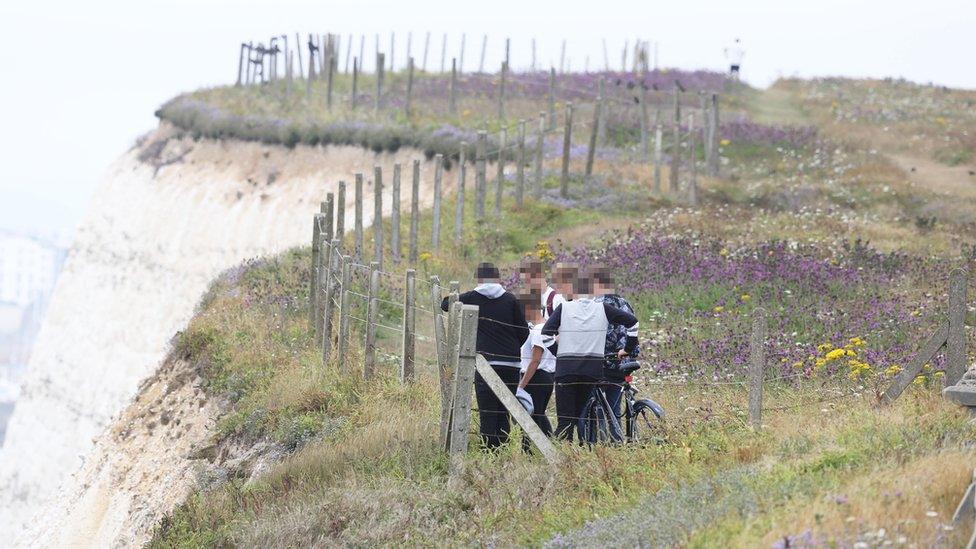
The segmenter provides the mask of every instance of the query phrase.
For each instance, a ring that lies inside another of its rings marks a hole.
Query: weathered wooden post
[[[503,126],[499,133],[499,150],[498,155],[495,194],[494,215],[497,217],[501,215],[501,207],[503,196],[504,184],[505,158],[507,151],[507,130]]]
[[[436,154],[435,159],[434,192],[432,214],[431,247],[436,252],[439,248],[443,186],[443,154]]]
[[[383,87],[385,58],[383,53],[376,53],[376,95],[374,101],[374,109],[377,113],[382,105],[382,91]]]
[[[522,208],[524,201],[525,179],[525,164],[526,160],[525,153],[525,137],[526,121],[520,118],[519,125],[517,157],[516,194],[516,204],[518,208]]]
[[[546,129],[546,112],[540,112],[538,134],[536,142],[534,179],[533,190],[533,198],[540,199],[542,192],[542,188],[544,145]]]
[[[658,124],[655,130],[654,168],[654,192],[660,194],[661,192],[661,167],[663,159],[663,142],[662,144],[663,135],[662,126]]]
[[[498,96],[498,118],[501,122],[505,120],[505,110],[504,106],[506,87],[507,67],[507,63],[503,61],[501,65],[500,74]]]
[[[337,271],[342,268],[341,263],[341,241],[334,238],[331,243],[326,263],[328,267],[324,283],[322,333],[321,342],[323,367],[328,367],[332,351],[333,317],[336,309],[335,304],[336,294],[341,291],[340,284],[335,280]]]
[[[454,392],[450,440],[450,461],[449,470],[451,478],[457,479],[463,471],[463,458],[468,448],[468,431],[471,419],[471,397],[473,390],[476,355],[477,326],[478,322],[478,307],[473,305],[462,305],[459,335],[459,349],[457,357],[457,367],[454,377]]]
[[[595,150],[597,145],[597,141],[599,129],[599,124],[604,100],[602,95],[597,97],[594,106],[594,114],[589,141],[585,169],[585,176],[588,182],[591,177],[595,156]]]
[[[762,407],[765,366],[766,313],[763,308],[755,308],[752,315],[752,330],[750,342],[749,387],[749,416],[750,424],[757,433],[762,427]]]
[[[343,181],[339,181],[338,186],[335,211],[335,217],[336,221],[335,226],[335,237],[340,239],[340,240],[344,238],[345,228],[345,218],[346,200],[345,196],[346,192],[346,183]]]
[[[355,173],[355,180],[354,228],[355,246],[355,258],[360,261],[363,258],[364,248],[363,211],[363,173]]]
[[[456,58],[452,58],[451,63],[451,72],[450,89],[449,104],[450,114],[455,115],[457,114],[457,67]]]
[[[967,270],[958,267],[951,272],[949,282],[949,328],[946,349],[946,363],[944,381],[946,387],[954,385],[960,380],[967,369],[967,352],[966,348],[967,338],[965,322],[968,307],[967,290]]]
[[[408,60],[408,74],[405,107],[405,114],[408,119],[411,115],[411,108],[412,94],[414,75],[414,62],[411,56]]]
[[[419,198],[420,176],[420,161],[415,159],[413,163],[411,191],[411,214],[409,232],[408,260],[411,264],[415,264],[418,259],[418,240],[419,218]]]
[[[483,37],[479,66],[478,73],[484,73],[484,63],[485,59],[488,36],[486,33]]]
[[[564,140],[563,145],[562,166],[560,186],[560,193],[563,198],[568,198],[569,178],[570,149],[571,145],[573,109],[573,102],[567,102],[566,106]]]
[[[320,236],[323,223],[324,214],[316,213],[313,217],[312,246],[309,286],[309,328],[314,331],[317,325],[316,314],[316,301],[318,278],[319,256],[320,252],[321,240]]]
[[[374,166],[374,214],[372,226],[374,235],[374,261],[378,264],[380,269],[382,269],[382,265],[384,238],[382,216],[382,191],[383,187],[382,178],[382,168],[379,166]]]
[[[379,315],[380,266],[377,262],[370,262],[370,273],[366,322],[365,331],[364,362],[364,379],[370,379],[375,372],[376,360],[376,331]]]
[[[676,81],[673,86],[672,96],[673,100],[673,139],[671,153],[671,166],[669,176],[670,186],[670,190],[676,193],[679,189],[679,168],[681,152],[680,117],[680,108],[679,87]]]
[[[458,169],[458,182],[456,194],[456,200],[454,233],[455,245],[461,242],[463,230],[463,221],[465,206],[465,199],[466,159],[466,153],[467,143],[463,141],[460,145]]]
[[[487,131],[482,130],[478,132],[478,140],[476,146],[476,155],[475,159],[476,165],[475,194],[475,212],[476,220],[482,220],[485,215],[486,185],[486,168],[487,161],[486,157],[487,149]]]
[[[400,375],[402,383],[412,382],[414,378],[415,363],[415,338],[416,314],[415,291],[415,279],[416,271],[412,269],[407,269],[405,277],[404,308],[402,327],[402,358]]]
[[[548,87],[548,110],[549,130],[554,130],[556,127],[555,94],[555,87],[556,75],[555,68],[551,67],[550,68]]]
[[[692,207],[698,207],[698,201],[697,177],[696,154],[696,146],[694,120],[694,114],[689,114],[688,121],[689,146],[690,152],[689,158],[690,164],[688,197],[689,195],[689,202]]]
[[[340,308],[337,341],[337,353],[336,353],[338,368],[341,373],[345,373],[347,369],[348,345],[349,322],[351,313],[350,310],[350,296],[351,268],[352,258],[348,255],[344,255],[341,262],[342,268],[341,274],[340,297]]]
[[[400,240],[400,223],[401,225],[400,215],[401,165],[398,163],[394,165],[392,188],[391,219],[391,255],[394,263],[399,263],[401,259]]]
[[[711,154],[708,167],[709,173],[713,177],[718,176],[720,163],[719,146],[719,112],[718,95],[713,93],[711,96],[710,121],[710,148]]]
[[[355,111],[357,104],[358,85],[359,65],[359,58],[354,57],[353,62],[353,67],[351,87],[350,104],[351,109]]]

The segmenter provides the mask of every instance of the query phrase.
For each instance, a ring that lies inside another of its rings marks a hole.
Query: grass
[[[254,480],[238,478],[198,491],[157,526],[151,546],[434,545],[665,545],[746,547],[809,543],[844,546],[887,541],[952,546],[966,533],[945,528],[948,517],[971,477],[973,426],[963,412],[941,399],[933,372],[890,407],[878,407],[874,393],[887,379],[853,377],[842,363],[791,380],[766,382],[762,432],[749,429],[740,363],[729,358],[744,348],[750,314],[758,304],[771,311],[770,368],[782,371],[826,341],[842,347],[849,336],[865,336],[875,371],[888,367],[886,351],[912,348],[944,309],[945,273],[975,241],[962,220],[942,219],[932,227],[916,220],[940,198],[910,184],[901,171],[871,149],[878,132],[861,128],[852,138],[823,117],[818,97],[825,87],[860,89],[860,82],[781,82],[775,104],[756,109],[763,96],[750,89],[733,89],[722,105],[760,117],[766,124],[816,123],[821,134],[815,143],[764,141],[768,132],[723,145],[723,178],[700,178],[705,205],[697,210],[682,209],[679,197],[649,193],[650,168],[626,157],[598,159],[593,182],[574,179],[570,200],[559,199],[557,165],[547,163],[542,201],[530,200],[519,210],[507,194],[500,220],[473,221],[473,193],[468,192],[463,244],[453,244],[453,196],[445,202],[439,251],[422,238],[419,279],[435,274],[469,288],[474,264],[493,259],[508,276],[524,253],[569,253],[578,246],[598,256],[645,234],[679,243],[653,264],[636,255],[625,273],[637,281],[669,276],[670,262],[693,259],[747,263],[779,245],[786,252],[766,257],[770,266],[805,258],[798,281],[773,278],[743,286],[728,280],[681,282],[630,293],[646,335],[645,358],[688,365],[679,378],[639,373],[638,386],[669,412],[663,445],[581,448],[559,443],[567,464],[554,470],[538,456],[522,454],[517,436],[497,453],[468,452],[461,481],[448,484],[446,458],[436,439],[440,406],[434,359],[426,342],[420,345],[417,383],[402,387],[396,379],[398,334],[380,329],[381,363],[376,378],[363,383],[358,343],[345,365],[323,365],[307,326],[309,249],[300,249],[230,270],[214,283],[189,326],[174,340],[174,352],[196,365],[206,381],[206,390],[228,402],[213,437],[227,448],[271,440],[287,455]],[[491,122],[494,103],[489,94],[466,101],[455,117],[421,98],[415,113],[333,110],[281,86],[261,90],[224,88],[197,92],[187,98],[218,106],[231,115],[312,120],[321,127],[354,121],[377,129],[376,142],[411,134],[394,145],[428,147],[421,139],[441,123],[466,131]],[[510,105],[511,116],[535,117],[541,98],[527,94]],[[856,279],[829,278],[814,285],[813,267],[858,273]],[[384,299],[402,300],[398,279],[384,279]],[[395,306],[381,309],[381,323],[395,328],[401,319]],[[611,132],[618,146],[629,147],[634,133],[623,127]],[[421,337],[430,337],[430,316],[418,314]],[[431,213],[424,211],[419,234],[430,235]],[[429,308],[427,285],[420,284],[421,307]],[[400,233],[405,245],[409,222],[403,218]],[[815,99],[804,113],[796,103]],[[344,249],[353,249],[348,226]],[[898,84],[885,94],[904,95]]]

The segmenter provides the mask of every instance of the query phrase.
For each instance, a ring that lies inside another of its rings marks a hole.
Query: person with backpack
[[[611,409],[619,415],[622,391],[625,375],[620,368],[622,353],[627,348],[628,328],[621,324],[612,323],[607,327],[604,353],[606,358],[603,371],[604,391]],[[597,302],[601,302],[636,316],[634,309],[627,300],[618,294],[612,273],[604,264],[592,265],[590,271],[593,281],[595,298]],[[639,354],[639,346],[636,346],[626,353],[631,358],[636,358]]]
[[[629,354],[638,347],[638,320],[634,315],[605,303],[597,302],[592,296],[592,281],[588,276],[578,277],[575,290],[576,299],[560,304],[546,322],[542,330],[543,344],[556,356],[555,379],[555,392],[558,421],[556,431],[556,437],[572,440],[575,426],[579,424],[581,412],[594,389],[603,378],[607,329],[610,325],[619,324],[626,327],[626,340],[623,352]]]
[[[473,290],[461,294],[458,299],[461,303],[479,306],[479,315],[477,333],[476,352],[482,355],[495,372],[514,395],[520,379],[520,349],[530,333],[520,304],[514,295],[506,291],[500,283],[500,273],[493,264],[485,262],[479,265],[475,274],[478,284]],[[479,412],[480,430],[484,446],[489,449],[494,449],[507,441],[510,428],[509,416],[504,406],[479,373],[475,374],[475,392]],[[444,298],[441,305],[442,310],[448,311],[448,299]]]

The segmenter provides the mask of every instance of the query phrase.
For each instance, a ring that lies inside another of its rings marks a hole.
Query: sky
[[[111,162],[157,124],[153,111],[170,97],[196,88],[234,83],[240,41],[261,41],[273,34],[303,32],[334,33],[367,37],[367,58],[371,57],[376,33],[380,33],[382,50],[388,50],[391,31],[396,33],[396,62],[405,63],[407,32],[412,32],[414,57],[420,57],[425,32],[432,32],[429,66],[439,67],[441,36],[449,33],[448,57],[457,54],[462,32],[466,34],[465,68],[474,68],[483,35],[489,35],[487,66],[494,67],[503,56],[505,37],[510,38],[513,68],[529,65],[531,39],[536,38],[539,62],[558,64],[560,43],[567,39],[567,56],[575,70],[582,67],[588,55],[591,68],[603,63],[603,39],[607,40],[611,63],[619,64],[621,48],[639,38],[658,43],[660,67],[725,69],[724,47],[740,36],[744,50],[743,79],[763,88],[780,76],[899,77],[957,87],[976,88],[976,72],[967,56],[976,50],[976,3],[971,0],[888,1],[830,0],[758,0],[710,1],[602,0],[598,2],[501,0],[489,2],[460,2],[447,0],[271,1],[237,0],[102,0],[72,1],[6,0],[0,4],[0,34],[5,40],[0,57],[0,228],[44,234],[68,236],[85,213],[88,202]]]

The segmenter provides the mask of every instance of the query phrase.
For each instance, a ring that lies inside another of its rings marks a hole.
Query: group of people
[[[572,263],[557,263],[547,279],[544,262],[529,257],[520,264],[521,287],[517,296],[501,286],[499,270],[491,263],[481,263],[476,270],[477,287],[458,296],[460,302],[480,307],[476,348],[509,389],[531,410],[531,417],[546,435],[572,440],[583,409],[594,388],[602,386],[612,408],[619,411],[623,377],[618,368],[622,359],[639,355],[638,321],[630,304],[617,293],[611,271],[602,265],[591,265],[583,269]],[[511,423],[506,409],[482,377],[476,373],[475,390],[483,444],[490,449],[506,443]],[[554,393],[557,423],[554,433],[546,410]],[[449,301],[445,298],[441,306],[446,312]]]

